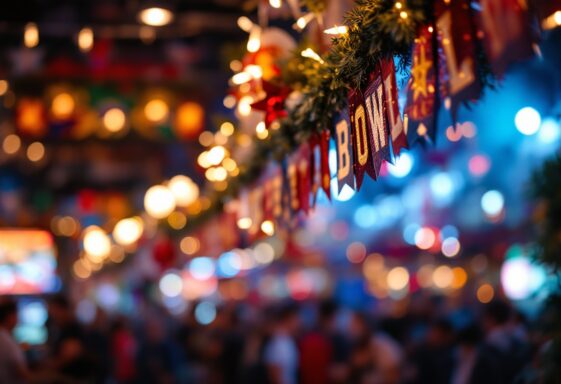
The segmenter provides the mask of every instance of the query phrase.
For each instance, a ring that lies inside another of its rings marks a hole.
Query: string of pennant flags
[[[236,207],[239,227],[255,234],[263,230],[262,223],[290,224],[299,212],[310,212],[321,188],[330,199],[330,182],[329,155],[330,141],[334,140],[337,157],[336,177],[339,191],[346,185],[358,191],[362,186],[365,173],[374,180],[379,176],[383,161],[390,162],[411,145],[435,143],[438,111],[441,105],[448,109],[454,127],[461,104],[475,102],[482,94],[484,89],[503,77],[510,64],[532,57],[536,51],[536,25],[548,30],[561,6],[559,1],[544,2],[537,0],[528,4],[515,0],[435,0],[396,2],[389,0],[361,1],[346,15],[344,32],[334,38],[330,50],[321,55],[307,51],[302,66],[305,79],[297,85],[260,79],[265,97],[252,104],[253,108],[264,112],[266,126],[271,132],[267,140],[256,142],[252,155],[240,168],[239,176],[231,179],[227,189],[214,195],[211,206],[197,218],[204,219],[232,203]],[[406,85],[406,101],[402,113],[399,105],[396,71],[410,70],[410,77]],[[292,86],[301,92],[300,102],[291,109],[285,105]],[[189,225],[197,225],[200,221],[194,218]]]

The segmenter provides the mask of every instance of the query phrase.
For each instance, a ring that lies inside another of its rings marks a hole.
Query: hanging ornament
[[[285,106],[285,102],[288,96],[291,92],[290,88],[282,86],[278,86],[266,81],[262,81],[263,90],[266,95],[264,98],[250,105],[254,109],[265,112],[265,117],[264,119],[267,129],[274,121],[287,116],[287,111]]]

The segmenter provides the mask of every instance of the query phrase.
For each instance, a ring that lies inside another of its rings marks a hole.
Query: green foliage
[[[538,261],[550,268],[557,274],[558,281],[561,285],[561,171],[561,156],[557,155],[552,159],[545,162],[541,169],[533,175],[531,191],[533,196],[538,202],[535,217],[537,223],[539,251],[536,257]],[[561,294],[552,294],[546,302],[543,316],[545,320],[545,331],[552,339],[544,355],[542,374],[544,383],[551,384],[561,382],[561,332]]]

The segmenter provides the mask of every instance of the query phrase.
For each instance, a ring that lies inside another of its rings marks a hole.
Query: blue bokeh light
[[[354,214],[354,221],[357,226],[361,228],[366,229],[373,227],[376,223],[378,218],[378,214],[376,208],[371,205],[367,204],[361,206],[357,208]]]
[[[414,157],[408,153],[405,152],[400,155],[400,157],[396,159],[395,164],[388,163],[388,171],[391,176],[398,178],[402,178],[407,176],[411,171],[414,165]]]
[[[521,133],[525,135],[532,135],[538,132],[541,122],[541,117],[538,111],[531,107],[524,107],[517,112],[515,116],[515,123],[517,130]]]

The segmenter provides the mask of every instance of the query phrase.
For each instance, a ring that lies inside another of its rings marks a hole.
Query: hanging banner
[[[384,99],[385,99],[380,67],[378,65],[377,68],[370,76],[370,82],[364,94],[364,102],[367,113],[368,126],[370,127],[369,134],[369,139],[371,159],[376,177],[375,180],[379,175],[383,161],[391,161],[390,146],[390,139]]]
[[[364,106],[364,102],[363,95],[358,91],[350,91],[348,100],[351,129],[353,151],[353,164],[356,181],[357,192],[361,188],[365,172],[369,174],[375,181],[376,175],[374,168],[369,146],[369,134],[370,128],[366,110]]]
[[[485,48],[493,71],[497,76],[502,77],[510,64],[516,61],[529,58],[533,56],[532,39],[529,17],[527,11],[525,2],[516,0],[480,0],[481,12],[481,18],[480,23],[485,35],[484,40]]]
[[[450,104],[446,103],[450,108],[454,124],[456,120],[457,109],[462,102],[477,99],[480,94],[481,88],[477,75],[475,38],[473,20],[469,0],[438,0],[435,5],[438,48],[443,51],[444,63],[439,63],[446,75],[439,78],[441,89],[446,89],[442,93],[447,95],[450,99]]]
[[[300,202],[299,185],[299,174],[298,176],[299,168],[299,153],[297,152],[289,156],[287,160],[287,174],[289,201],[290,207],[292,212],[297,213],[301,208]]]
[[[394,156],[399,156],[403,148],[407,149],[408,148],[406,135],[402,118],[399,110],[398,97],[398,91],[395,72],[396,72],[394,62],[391,56],[380,61],[383,83],[385,99],[386,113],[391,134],[392,150]]]
[[[311,156],[311,162],[313,178],[312,190],[313,196],[313,205],[314,207],[317,200],[317,193],[321,187],[329,199],[331,199],[330,186],[329,152],[330,132],[327,130],[323,130],[319,135],[314,134],[309,141]]]
[[[346,109],[336,118],[335,129],[335,133],[337,157],[337,170],[338,190],[339,194],[345,185],[355,189],[353,162],[352,137],[351,132],[351,128],[348,110]]]
[[[436,85],[437,76],[436,67],[436,62],[434,46],[434,37],[427,27],[423,27],[419,32],[413,48],[413,55],[411,70],[411,76],[407,85],[407,100],[404,112],[404,119],[406,122],[407,130],[406,130],[408,142],[412,144],[419,142],[423,144],[434,140],[436,131],[436,120],[439,106]]]
[[[303,143],[298,152],[298,164],[297,168],[298,172],[298,191],[300,208],[306,213],[308,213],[310,209],[310,203],[311,185],[313,177],[311,155],[310,147],[307,143]]]

